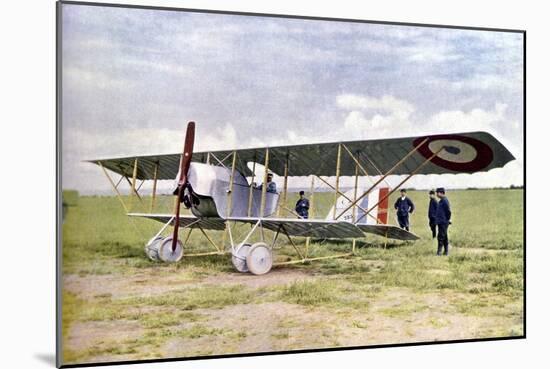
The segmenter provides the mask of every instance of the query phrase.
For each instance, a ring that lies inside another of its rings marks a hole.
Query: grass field
[[[331,259],[309,263],[275,268],[266,276],[235,273],[228,256],[190,257],[171,265],[152,262],[144,254],[144,243],[160,229],[160,223],[141,219],[129,221],[115,197],[79,197],[72,193],[66,192],[66,214],[63,230],[63,363],[77,363],[319,348],[523,335],[523,190],[463,190],[448,192],[453,211],[453,224],[450,228],[451,257],[435,257],[436,244],[429,233],[426,214],[428,200],[425,192],[408,191],[418,208],[411,218],[412,230],[422,238],[414,243],[390,242],[385,250],[383,238],[370,236],[359,242],[356,255],[343,259]],[[350,242],[328,242],[318,240],[311,246],[314,256],[350,250]],[[325,216],[334,195],[317,192],[314,197],[315,215]],[[192,232],[187,250],[206,250],[209,246],[199,232]],[[293,255],[293,249],[282,241],[276,251],[277,258],[282,261]],[[161,196],[156,211],[171,211],[173,197]],[[144,205],[134,200],[134,211],[148,210],[149,199],[144,197]],[[222,232],[209,232],[217,243],[223,241]],[[240,226],[235,233],[248,231],[249,226]],[[291,194],[289,204],[296,200]]]

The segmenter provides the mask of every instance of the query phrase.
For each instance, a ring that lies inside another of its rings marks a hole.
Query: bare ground
[[[359,346],[409,342],[434,341],[475,338],[499,334],[495,327],[520,325],[518,317],[508,313],[511,308],[504,305],[497,314],[483,314],[469,315],[461,313],[458,304],[468,297],[457,292],[422,293],[402,288],[387,288],[371,298],[363,309],[305,306],[279,301],[256,301],[217,308],[194,308],[193,313],[202,318],[199,322],[182,320],[169,328],[180,329],[203,329],[205,333],[181,337],[176,335],[151,345],[147,340],[134,350],[129,343],[143,339],[146,333],[139,320],[90,321],[71,324],[65,342],[65,350],[77,353],[87,361],[106,361],[127,360],[148,357],[173,357],[322,348],[342,346]],[[188,272],[166,273],[143,271],[130,276],[110,275],[65,275],[64,288],[81,299],[94,301],[105,297],[111,300],[168,294],[174,291],[180,291],[187,286],[194,288],[202,286],[237,286],[255,291],[262,289],[280,288],[297,281],[313,281],[333,278],[311,272],[281,267],[262,277],[236,273],[219,273],[198,279]],[[178,312],[158,308],[158,314],[173,314]],[[112,350],[113,345],[123,350]]]

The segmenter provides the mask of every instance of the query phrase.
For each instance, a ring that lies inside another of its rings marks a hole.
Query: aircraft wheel
[[[252,245],[246,258],[247,267],[252,274],[258,275],[262,275],[270,271],[273,263],[273,257],[271,248],[267,244],[262,242],[259,242]]]
[[[149,259],[153,261],[159,261],[158,252],[159,247],[162,242],[164,238],[162,237],[157,237],[155,238],[150,240],[145,246],[145,252]]]
[[[244,273],[248,272],[249,270],[247,266],[247,256],[248,256],[251,245],[247,243],[248,244],[240,244],[232,255],[232,262],[237,271]]]
[[[160,245],[158,254],[161,261],[170,263],[177,262],[183,257],[183,247],[182,243],[178,238],[176,245],[176,249],[172,252],[172,236],[170,236],[165,238]]]

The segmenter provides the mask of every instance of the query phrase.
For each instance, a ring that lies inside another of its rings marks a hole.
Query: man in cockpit
[[[269,172],[268,171],[267,178],[267,183],[266,192],[271,193],[277,193],[277,189],[276,184],[277,183],[273,182],[273,173]],[[257,189],[262,190],[263,186],[263,183],[257,187]]]

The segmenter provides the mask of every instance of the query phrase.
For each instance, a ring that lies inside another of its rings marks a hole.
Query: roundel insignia
[[[413,145],[418,148],[418,152],[428,160],[434,153],[439,152],[436,156],[431,159],[431,162],[446,169],[458,172],[474,172],[482,170],[488,166],[493,161],[493,151],[488,145],[481,141],[471,137],[456,135],[440,135],[428,137],[419,137],[413,141]],[[427,140],[423,145],[422,142],[427,138]]]

